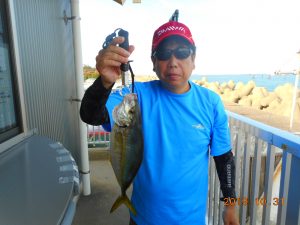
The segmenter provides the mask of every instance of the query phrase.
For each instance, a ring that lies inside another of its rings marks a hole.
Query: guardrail
[[[265,225],[272,224],[283,225],[287,224],[294,225],[300,225],[299,211],[300,197],[299,187],[300,187],[298,176],[300,165],[300,137],[288,132],[277,129],[228,111],[233,150],[235,154],[236,172],[236,181],[235,185],[237,194],[237,200],[232,200],[226,199],[225,203],[220,203],[219,199],[221,197],[220,187],[214,163],[212,159],[210,161],[209,191],[207,217],[209,225],[223,224],[222,217],[222,213],[224,205],[234,205],[236,207],[241,225],[250,224],[261,224]]]
[[[102,126],[95,126],[87,125],[87,131],[88,147],[91,148],[99,148],[108,149],[110,145],[110,133],[105,131]]]

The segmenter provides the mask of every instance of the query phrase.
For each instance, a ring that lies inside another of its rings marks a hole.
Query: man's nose
[[[172,54],[169,60],[169,64],[168,62],[169,67],[177,67],[178,59],[174,56],[176,55]]]

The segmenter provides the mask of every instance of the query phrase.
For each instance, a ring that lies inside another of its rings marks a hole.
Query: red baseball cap
[[[152,44],[152,52],[155,50],[162,41],[171,36],[179,36],[183,38],[189,42],[190,44],[195,45],[192,35],[189,29],[185,24],[177,22],[178,21],[170,21],[162,25],[154,32]]]

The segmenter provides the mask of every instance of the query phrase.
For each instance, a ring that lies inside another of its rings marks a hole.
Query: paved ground
[[[81,196],[78,201],[77,206],[76,213],[72,225],[129,225],[129,213],[126,207],[122,206],[110,215],[110,209],[112,205],[120,193],[120,190],[111,166],[109,161],[102,158],[101,159],[93,157],[95,160],[90,160],[91,178],[91,186],[92,194],[89,196]],[[126,191],[130,197],[131,190]]]
[[[235,103],[225,103],[225,108],[230,111],[238,114],[252,119],[274,127],[294,133],[300,134],[300,121],[298,121],[294,120],[293,126],[291,130],[289,126],[290,124],[290,120],[288,117],[276,115],[271,113],[249,107],[241,106]]]

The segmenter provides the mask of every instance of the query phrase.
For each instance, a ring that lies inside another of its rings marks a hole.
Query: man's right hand
[[[96,57],[96,68],[99,73],[100,74],[103,86],[108,89],[113,85],[118,78],[120,78],[121,72],[120,67],[122,63],[127,63],[129,59],[129,57],[134,50],[134,46],[130,45],[128,51],[116,45],[124,42],[124,37],[116,37],[107,48],[100,50],[97,56]]]

